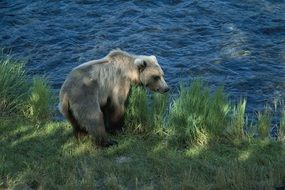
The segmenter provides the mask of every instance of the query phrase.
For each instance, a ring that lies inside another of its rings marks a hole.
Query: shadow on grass
[[[1,125],[1,144],[0,171],[1,177],[0,187],[19,189],[24,186],[34,189],[159,189],[270,189],[285,183],[285,156],[284,145],[269,140],[255,141],[220,142],[213,140],[204,145],[194,146],[179,150],[172,147],[163,139],[154,135],[133,135],[123,133],[115,137],[119,141],[119,145],[106,149],[99,149],[93,146],[88,137],[78,141],[73,137],[70,126],[66,123],[52,123],[39,127],[8,122]]]
[[[70,135],[70,132],[60,127],[58,123],[56,123],[40,127],[32,126],[34,125],[24,124],[25,125],[15,122],[1,122],[1,144],[0,148],[1,152],[1,162],[0,167],[1,181],[2,187],[10,183],[9,180],[15,181],[20,181],[25,178],[25,176],[28,172],[26,171],[36,172],[36,170],[55,161],[61,154],[61,147],[68,139]]]

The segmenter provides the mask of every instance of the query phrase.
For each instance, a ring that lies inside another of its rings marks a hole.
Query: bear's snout
[[[169,91],[171,89],[167,86],[165,87],[156,89],[156,91],[162,94],[163,94]]]
[[[165,93],[169,91],[171,89],[167,86],[164,90],[163,94],[164,93]]]

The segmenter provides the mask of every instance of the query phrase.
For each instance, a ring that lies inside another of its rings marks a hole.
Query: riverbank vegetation
[[[126,113],[125,123],[126,127],[122,133],[111,137],[119,141],[118,146],[102,149],[93,146],[89,137],[77,141],[73,136],[71,127],[66,121],[58,122],[52,120],[55,100],[46,79],[37,77],[32,79],[25,73],[23,64],[8,58],[2,58],[0,64],[0,189],[149,189],[272,189],[285,185],[285,148],[284,144],[285,128],[285,112],[283,104],[278,105],[282,111],[277,126],[277,136],[273,138],[270,132],[272,120],[272,114],[269,105],[265,111],[258,113],[256,122],[249,122],[246,113],[246,100],[242,99],[236,104],[231,103],[221,87],[212,93],[204,82],[198,80],[193,81],[189,87],[180,85],[178,96],[170,100],[169,96],[154,94],[148,96],[146,91],[142,88],[133,88]]]

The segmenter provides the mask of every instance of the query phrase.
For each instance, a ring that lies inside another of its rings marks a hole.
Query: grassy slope
[[[115,137],[119,142],[119,146],[106,149],[97,149],[92,146],[89,137],[78,142],[72,135],[71,127],[66,122],[56,123],[50,123],[41,128],[15,121],[1,121],[0,128],[0,189],[10,188],[21,189],[29,187],[40,189],[165,189],[270,189],[285,183],[285,148],[281,143],[265,140],[252,142],[240,141],[230,143],[216,142],[210,142],[206,145],[200,146],[194,146],[181,150],[176,150],[167,145],[165,141],[154,135],[145,136],[139,135],[122,134]]]
[[[133,91],[131,96],[126,114],[126,132],[114,137],[119,141],[119,146],[106,149],[98,149],[91,144],[90,137],[78,141],[73,137],[70,125],[64,122],[58,123],[51,121],[54,103],[51,92],[46,80],[41,78],[34,78],[33,83],[29,82],[28,77],[24,71],[22,65],[8,58],[2,58],[0,64],[0,189],[127,189],[268,189],[285,184],[285,149],[284,145],[285,125],[285,108],[283,103],[283,115],[280,119],[278,142],[268,138],[272,114],[269,109],[259,114],[257,124],[247,125],[245,112],[246,102],[242,101],[237,105],[230,104],[221,87],[212,96],[208,89],[201,81],[193,82],[189,88],[181,87],[177,98],[169,104],[166,96],[153,95],[150,101],[145,91],[139,88]],[[252,138],[253,134],[259,134],[258,139]],[[244,127],[249,128],[249,132],[243,131]]]

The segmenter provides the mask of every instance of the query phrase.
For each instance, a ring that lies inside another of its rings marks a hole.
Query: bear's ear
[[[136,58],[134,62],[135,64],[138,68],[141,73],[145,68],[146,68],[147,64],[143,59],[139,58],[137,58],[137,60]]]
[[[156,56],[152,55],[149,57],[155,62],[157,62],[157,60]]]

